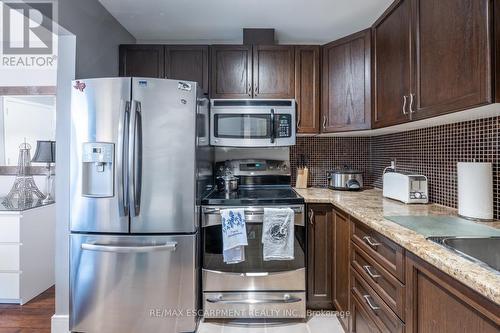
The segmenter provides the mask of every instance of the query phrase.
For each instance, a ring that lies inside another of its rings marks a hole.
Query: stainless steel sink
[[[500,272],[500,237],[483,237],[479,238],[467,237],[429,237],[428,239],[437,243],[453,251],[470,260],[484,264]]]

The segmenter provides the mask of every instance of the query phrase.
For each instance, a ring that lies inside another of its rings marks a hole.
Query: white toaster
[[[428,203],[428,181],[426,176],[421,175],[405,174],[397,172],[388,172],[383,175],[383,196],[385,197],[403,202],[407,204],[418,203]]]

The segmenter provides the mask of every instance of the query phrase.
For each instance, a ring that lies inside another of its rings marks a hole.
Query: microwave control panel
[[[277,138],[282,138],[291,137],[292,133],[292,116],[289,114],[278,114],[274,117],[276,117],[275,122],[275,134]]]

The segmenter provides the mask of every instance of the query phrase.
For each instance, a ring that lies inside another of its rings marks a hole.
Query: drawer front
[[[352,221],[351,236],[352,241],[373,258],[384,268],[404,283],[404,249],[400,246],[380,234],[362,223],[351,218]]]
[[[361,276],[356,270],[352,269],[352,292],[358,299],[365,310],[371,315],[372,319],[380,330],[384,332],[399,333],[404,331],[404,324],[385,302],[383,301]]]
[[[352,257],[352,266],[363,278],[398,316],[398,317],[404,321],[404,299],[405,287],[401,282],[388,272],[379,264],[356,245],[353,242],[351,255]]]
[[[17,216],[1,216],[0,221],[0,243],[16,243],[20,242],[20,225],[19,220],[21,219]]]
[[[20,253],[20,244],[0,244],[0,271],[19,271]]]
[[[352,293],[351,300],[352,298],[351,309],[351,321],[351,332],[360,333],[377,333],[381,332],[378,328],[371,316],[366,310],[362,300],[358,299],[355,293]]]
[[[19,287],[20,273],[0,273],[0,299],[20,299],[20,291]]]

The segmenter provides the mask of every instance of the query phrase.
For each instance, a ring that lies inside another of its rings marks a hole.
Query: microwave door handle
[[[275,110],[273,109],[271,109],[270,114],[271,119],[270,117],[271,135],[270,142],[273,143],[275,142]]]

